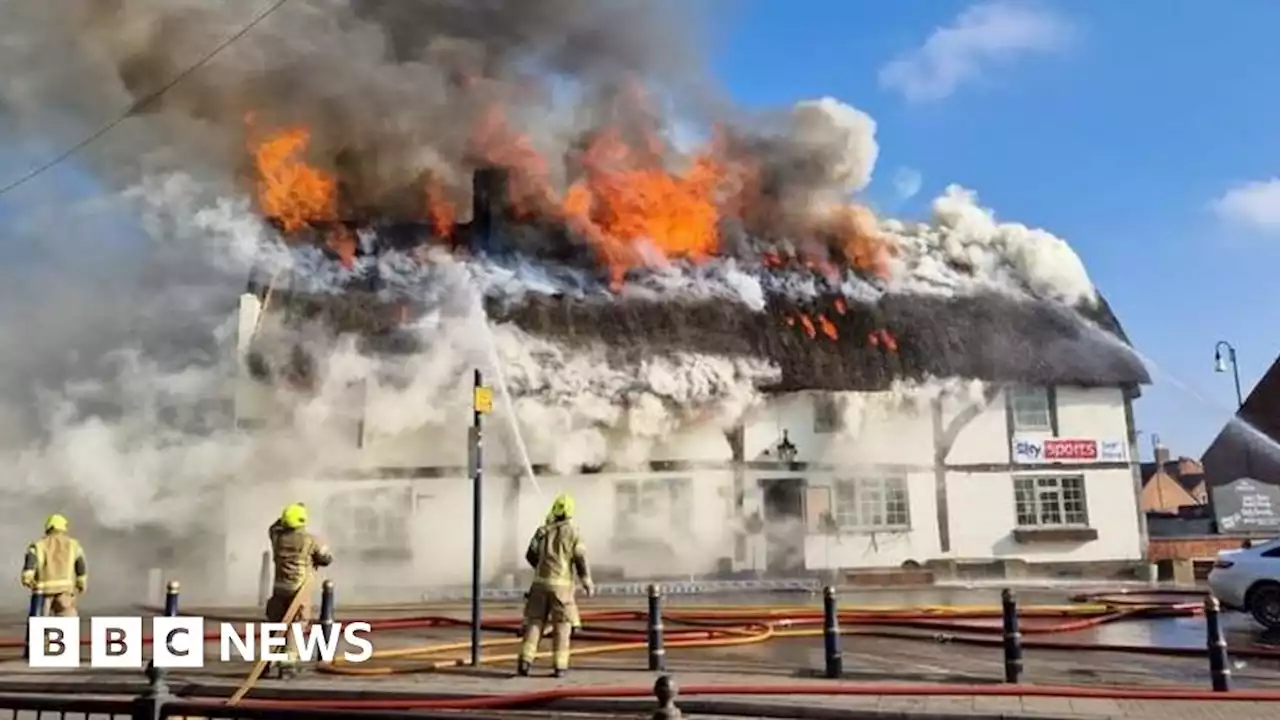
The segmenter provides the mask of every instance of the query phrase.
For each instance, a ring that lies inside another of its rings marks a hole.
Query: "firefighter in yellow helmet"
[[[306,507],[301,503],[295,503],[286,507],[279,518],[269,529],[274,568],[273,592],[265,607],[266,621],[271,622],[285,622],[285,616],[299,592],[309,592],[308,585],[316,569],[330,565],[333,559],[328,549],[306,529],[308,515]],[[287,637],[286,652],[289,658],[279,668],[282,673],[297,669],[298,655],[292,632]],[[306,624],[311,615],[310,598],[304,595],[296,617],[298,622]]]
[[[536,531],[526,551],[526,560],[535,569],[535,576],[527,598],[524,613],[524,635],[518,661],[517,674],[528,676],[546,625],[551,627],[553,635],[553,667],[555,677],[563,677],[568,668],[572,628],[581,626],[574,594],[574,573],[588,596],[594,595],[594,587],[579,530],[572,523],[575,507],[573,499],[563,493],[555,499],[545,525]]]
[[[44,536],[27,547],[21,579],[23,586],[43,596],[43,614],[60,617],[76,617],[76,596],[85,592],[87,585],[87,569],[85,555],[79,542],[68,534],[68,519],[60,514],[53,514],[46,519]]]

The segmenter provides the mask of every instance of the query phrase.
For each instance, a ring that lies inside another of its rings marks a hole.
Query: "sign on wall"
[[[1126,443],[1119,441],[1072,438],[1034,438],[1014,437],[1012,444],[1013,462],[1023,464],[1054,463],[1066,463],[1123,462],[1127,461],[1127,452]]]
[[[1242,478],[1212,489],[1213,508],[1219,531],[1225,533],[1255,531],[1273,532],[1280,528],[1280,490],[1277,486],[1246,478]]]

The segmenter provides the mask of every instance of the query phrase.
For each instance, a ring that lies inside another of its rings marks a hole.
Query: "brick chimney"
[[[1171,454],[1168,448],[1162,444],[1157,444],[1154,449],[1155,457],[1155,461],[1158,465],[1158,469],[1163,469],[1163,466],[1171,460]]]
[[[509,173],[506,169],[494,167],[481,167],[474,172],[472,182],[472,212],[471,233],[473,246],[480,250],[492,251],[496,243],[495,235],[499,232],[508,214]]]

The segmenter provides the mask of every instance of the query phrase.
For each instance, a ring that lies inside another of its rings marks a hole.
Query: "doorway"
[[[766,546],[766,572],[772,575],[794,575],[803,573],[805,565],[804,548],[806,532],[804,520],[804,490],[807,484],[803,478],[765,478],[759,481],[762,490],[764,530]]]

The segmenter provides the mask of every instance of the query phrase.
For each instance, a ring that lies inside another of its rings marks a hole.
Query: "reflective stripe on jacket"
[[[31,565],[35,576],[35,591],[45,595],[53,595],[72,592],[76,589],[76,579],[85,577],[85,562],[83,550],[79,542],[65,533],[54,532],[32,543],[27,550],[28,558],[27,565]]]
[[[528,556],[536,556],[535,582],[549,587],[573,586],[573,574],[575,565],[585,567],[585,549],[577,529],[571,522],[566,520],[545,525],[536,532],[531,540]]]
[[[301,588],[310,577],[315,567],[322,567],[329,564],[332,559],[327,550],[314,536],[302,529],[291,530],[278,526],[273,526],[270,533],[274,566],[274,586],[275,590],[295,591]]]

